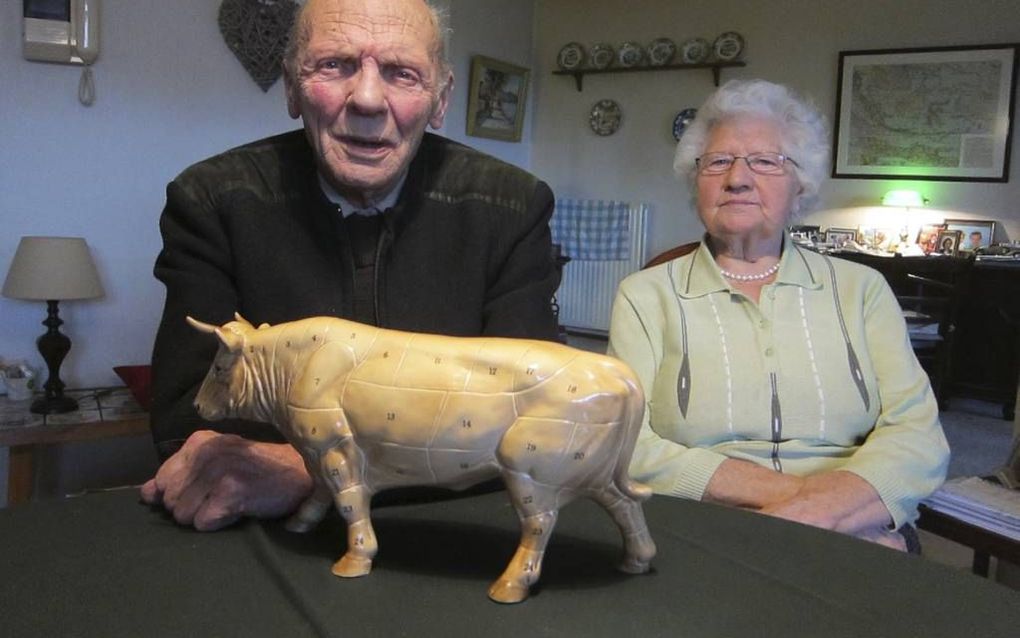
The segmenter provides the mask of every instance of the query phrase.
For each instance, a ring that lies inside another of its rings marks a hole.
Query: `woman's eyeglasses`
[[[788,161],[797,167],[797,162],[783,154],[767,152],[760,153],[752,153],[745,156],[738,156],[728,153],[706,153],[695,160],[699,173],[705,175],[716,175],[728,172],[738,159],[744,159],[750,170],[758,174],[769,175],[785,175],[785,166]]]

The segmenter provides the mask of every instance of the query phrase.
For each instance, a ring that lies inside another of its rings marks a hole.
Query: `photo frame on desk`
[[[841,247],[848,242],[857,240],[857,230],[848,228],[828,228],[824,234],[825,243],[830,244],[836,247]]]
[[[920,227],[916,241],[926,255],[938,251],[938,236],[940,232],[946,229],[946,225],[942,223],[940,224],[925,224]]]
[[[836,178],[906,178],[923,180],[1007,182],[1015,104],[1018,44],[845,51],[839,53],[835,138],[832,176]]]
[[[987,248],[994,242],[995,222],[990,220],[945,219],[945,227],[949,230],[959,230],[962,234],[960,245],[960,250],[973,251],[979,248]]]
[[[530,73],[528,69],[477,54],[472,59],[466,129],[468,135],[512,142],[520,142],[526,109],[527,95]]]
[[[958,230],[950,230],[946,229],[938,232],[935,252],[948,256],[955,256],[959,250],[962,237],[962,231]]]

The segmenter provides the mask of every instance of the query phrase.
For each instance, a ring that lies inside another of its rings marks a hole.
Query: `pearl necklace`
[[[760,281],[766,279],[778,271],[780,265],[779,261],[763,272],[756,274],[744,275],[733,273],[723,269],[719,269],[721,273],[725,278],[742,282],[747,282]]]

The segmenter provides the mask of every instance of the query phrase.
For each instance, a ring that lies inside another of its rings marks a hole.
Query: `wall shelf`
[[[673,70],[678,71],[704,69],[711,70],[715,86],[719,86],[721,69],[729,67],[742,67],[747,65],[742,61],[728,61],[724,62],[714,62],[691,64],[673,64],[653,66],[649,65],[600,69],[558,70],[553,71],[553,75],[562,75],[573,76],[578,93],[583,90],[583,79],[585,75],[629,73],[635,72],[666,71]]]

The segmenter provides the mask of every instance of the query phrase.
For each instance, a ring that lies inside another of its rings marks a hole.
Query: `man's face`
[[[442,125],[452,84],[452,74],[443,78],[437,56],[438,35],[430,11],[422,0],[309,0],[302,15],[310,36],[297,55],[295,78],[289,72],[285,78],[289,113],[293,118],[301,117],[321,173],[341,195],[359,203],[380,199],[393,189],[405,173],[428,125],[438,128]]]

